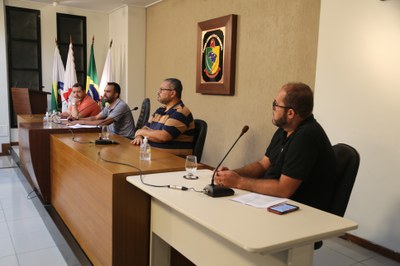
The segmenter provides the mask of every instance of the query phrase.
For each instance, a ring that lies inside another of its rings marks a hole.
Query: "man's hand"
[[[242,178],[241,176],[234,171],[229,169],[225,167],[221,167],[223,168],[218,169],[214,178],[215,183],[218,185],[220,185],[228,187],[232,187],[237,188]]]
[[[73,120],[75,121],[70,121],[67,125],[71,126],[74,125],[79,124],[79,120]]]
[[[76,98],[72,96],[71,95],[71,99],[70,100],[72,105],[74,105],[78,104],[81,100],[80,98]]]
[[[141,135],[137,135],[130,143],[134,145],[141,145],[143,141],[143,137]]]

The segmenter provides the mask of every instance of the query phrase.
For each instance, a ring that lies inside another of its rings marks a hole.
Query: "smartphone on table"
[[[280,215],[295,211],[299,209],[299,207],[288,203],[279,203],[281,204],[274,205],[267,208],[268,211],[278,214],[280,214]]]

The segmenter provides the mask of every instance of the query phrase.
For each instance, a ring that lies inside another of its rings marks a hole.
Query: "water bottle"
[[[146,136],[145,135],[142,144],[140,146],[140,160],[149,161],[151,160],[151,147],[148,143],[148,140]]]
[[[51,118],[49,112],[46,112],[45,116],[43,118],[43,127],[46,128],[51,128],[51,122],[52,124]]]

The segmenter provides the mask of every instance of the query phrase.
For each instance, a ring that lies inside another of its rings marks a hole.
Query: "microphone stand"
[[[223,186],[219,185],[215,185],[214,180],[215,175],[218,169],[241,137],[248,131],[249,127],[247,125],[245,126],[244,126],[241,133],[218,165],[215,169],[212,176],[211,183],[212,184],[207,185],[203,190],[206,195],[213,197],[221,197],[234,195],[234,190],[230,188]]]

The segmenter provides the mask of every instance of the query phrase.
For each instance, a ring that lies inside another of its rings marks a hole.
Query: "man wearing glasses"
[[[288,83],[280,89],[272,105],[272,123],[278,127],[264,155],[260,160],[231,171],[226,167],[219,168],[215,177],[216,184],[252,191],[258,193],[287,198],[321,209],[326,210],[333,194],[335,167],[335,159],[331,144],[324,130],[314,118],[312,113],[313,107],[313,93],[308,85],[301,83]]]
[[[149,143],[152,147],[159,148],[177,155],[187,155],[192,154],[192,150],[194,133],[194,122],[193,117],[189,109],[184,104],[181,99],[182,92],[183,88],[180,80],[173,78],[168,78],[163,81],[160,86],[157,93],[157,99],[163,106],[157,109],[143,128],[136,131],[135,134],[135,138],[130,142],[135,145],[141,145],[144,136],[148,137]]]

